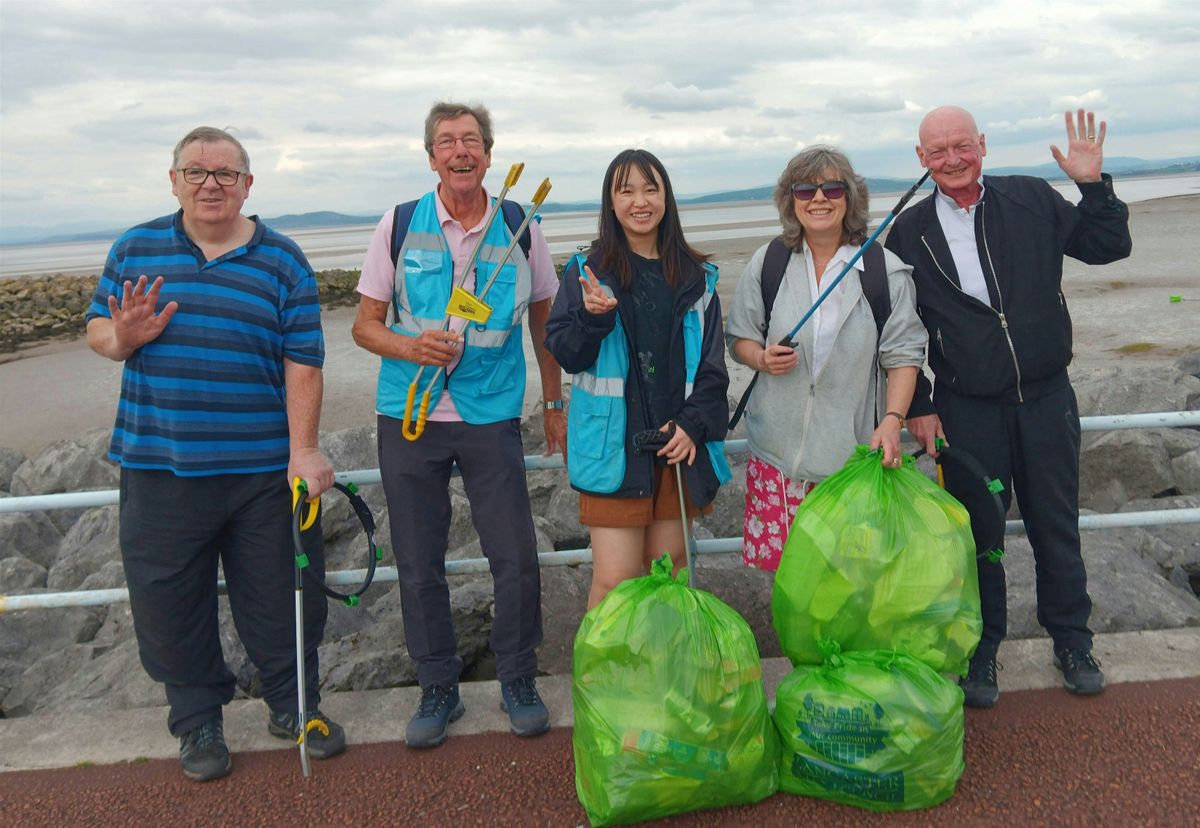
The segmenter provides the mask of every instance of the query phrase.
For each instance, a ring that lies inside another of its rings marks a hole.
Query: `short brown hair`
[[[493,129],[489,111],[481,104],[471,105],[457,102],[439,101],[432,106],[425,120],[424,141],[425,148],[429,156],[433,156],[433,148],[434,134],[438,123],[444,120],[453,119],[470,114],[478,122],[486,153],[490,154],[494,141]]]
[[[187,146],[194,142],[211,143],[225,141],[234,145],[238,152],[242,168],[241,173],[250,174],[250,165],[247,151],[240,142],[227,131],[207,126],[201,126],[192,130],[179,141],[174,149],[172,168],[178,168],[182,153]]]
[[[837,179],[846,182],[846,212],[843,221],[843,243],[860,244],[866,239],[869,214],[869,193],[865,178],[856,174],[848,157],[840,151],[830,146],[816,145],[805,149],[791,159],[779,179],[773,195],[783,229],[782,238],[790,250],[801,252],[804,230],[796,216],[792,188],[795,184],[804,182],[819,183],[831,170]]]

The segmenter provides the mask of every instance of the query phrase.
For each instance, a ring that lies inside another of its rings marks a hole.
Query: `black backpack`
[[[872,310],[877,329],[877,337],[881,338],[883,328],[890,314],[891,308],[883,246],[873,242],[863,253],[864,270],[860,277],[862,290]],[[773,305],[792,251],[785,245],[781,237],[777,237],[769,243],[764,259],[761,274],[761,291],[764,307],[764,330],[768,328]]]

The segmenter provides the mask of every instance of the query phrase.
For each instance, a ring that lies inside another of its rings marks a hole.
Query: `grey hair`
[[[830,146],[816,145],[803,150],[792,158],[779,178],[774,194],[774,199],[783,229],[782,238],[789,249],[798,252],[802,249],[804,230],[796,216],[792,186],[801,182],[820,183],[831,171],[835,178],[846,183],[846,210],[843,222],[843,243],[860,244],[866,239],[869,214],[869,192],[865,179],[855,173],[849,158],[842,152]]]
[[[241,173],[250,174],[250,164],[247,152],[244,147],[235,137],[225,130],[206,126],[201,126],[192,130],[179,141],[174,149],[172,167],[178,169],[182,153],[187,146],[194,142],[211,143],[225,141],[234,145],[238,152],[241,166]]]
[[[441,121],[469,115],[475,118],[479,125],[486,153],[490,154],[494,141],[491,117],[487,108],[480,104],[471,105],[457,102],[439,101],[432,106],[425,120],[424,143],[427,152],[432,158],[435,129]]]

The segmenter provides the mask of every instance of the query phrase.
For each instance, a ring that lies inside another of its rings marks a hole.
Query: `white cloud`
[[[205,4],[125,0],[4,0],[0,7],[0,224],[139,221],[174,207],[165,176],[173,143],[198,123],[236,127],[255,164],[254,210],[264,215],[330,209],[362,214],[416,195],[433,181],[420,139],[424,116],[433,100],[456,98],[487,103],[496,123],[495,171],[521,159],[535,178],[553,177],[555,200],[594,200],[607,161],[624,146],[644,146],[664,158],[681,193],[770,183],[797,148],[821,141],[840,144],[867,174],[910,175],[917,126],[924,111],[944,103],[968,106],[989,135],[989,163],[1041,163],[1049,159],[1046,144],[1061,139],[1063,109],[1093,106],[1109,124],[1107,151],[1166,158],[1200,146],[1200,115],[1200,88],[1194,81],[1200,3],[1164,0],[1147,5],[1083,0],[998,0],[990,4],[864,0],[854,5],[801,6],[784,0],[691,0],[683,2],[529,0],[516,6],[473,0],[288,0],[206,0]]]

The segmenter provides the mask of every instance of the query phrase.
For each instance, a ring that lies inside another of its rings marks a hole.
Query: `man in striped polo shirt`
[[[233,619],[247,652],[260,672],[271,734],[295,740],[303,724],[296,708],[290,485],[292,477],[304,478],[314,498],[333,484],[333,468],[317,447],[324,351],[316,277],[296,243],[240,212],[253,181],[245,148],[225,131],[200,126],[177,144],[169,176],[181,210],[128,230],[113,245],[86,317],[88,344],[98,355],[125,363],[109,457],[120,464],[120,544],[142,664],[152,678],[165,684],[171,733],[179,737],[183,774],[197,782],[225,775],[232,767],[222,728],[222,706],[233,698],[236,679],[224,661],[219,637],[216,581],[219,561],[226,580]],[[308,753],[322,759],[344,750],[344,731],[319,711],[317,648],[323,636],[327,607],[323,599],[305,604],[307,720],[321,720],[308,733]],[[324,574],[319,526],[307,551],[315,573]]]

